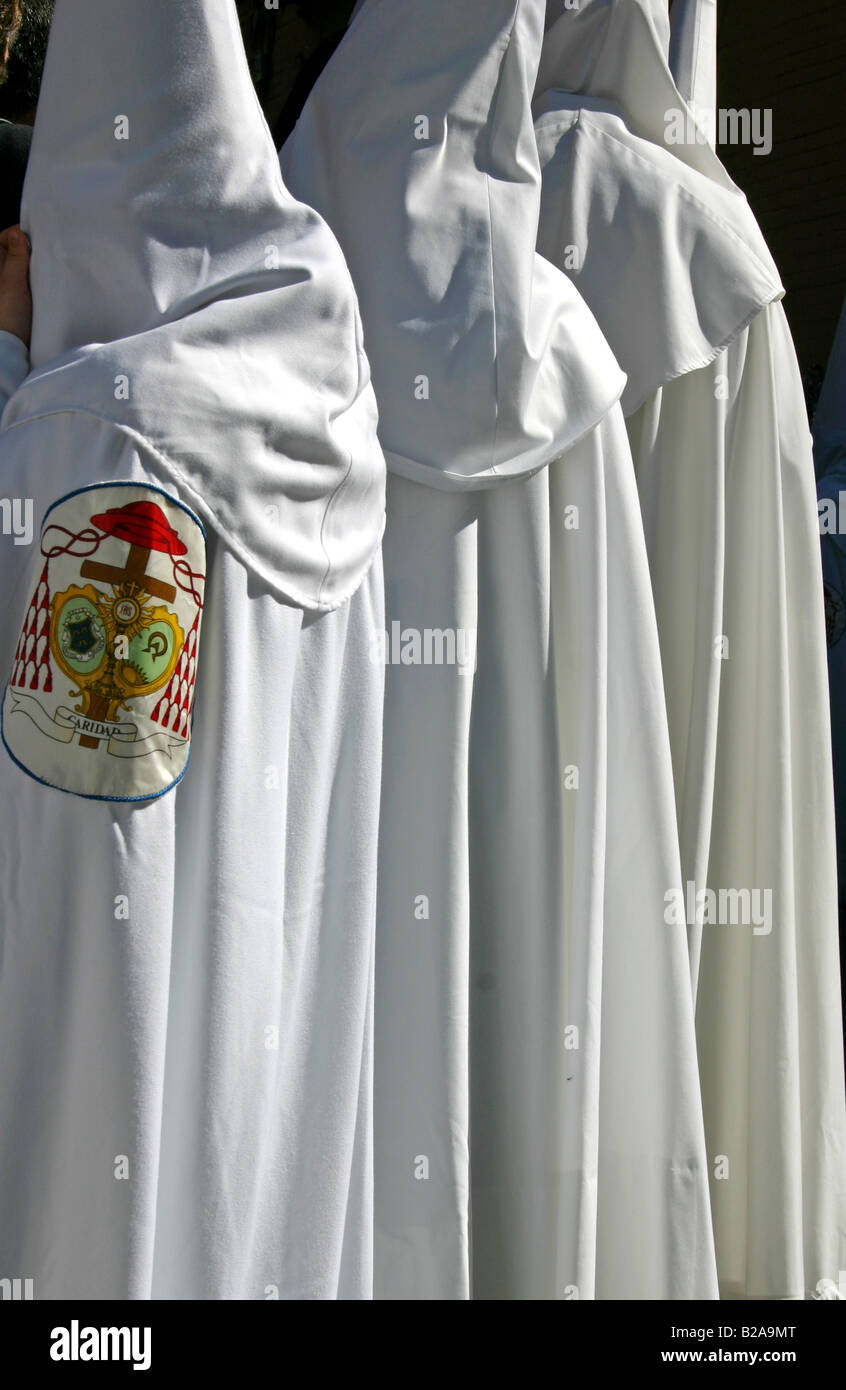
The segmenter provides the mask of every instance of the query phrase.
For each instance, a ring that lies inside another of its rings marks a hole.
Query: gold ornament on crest
[[[92,721],[118,723],[121,709],[130,709],[128,701],[153,694],[171,680],[186,638],[176,616],[165,607],[148,600],[159,599],[172,603],[177,595],[175,586],[146,573],[152,549],[179,557],[187,549],[157,504],[141,501],[92,517],[92,522],[108,535],[129,543],[129,552],[124,569],[87,559],[80,568],[81,578],[104,580],[110,584],[111,594],[90,584],[74,585],[54,597],[51,607],[50,650],[59,667],[76,683],[72,694],[82,699],[77,711]],[[80,736],[80,746],[97,749],[101,739],[88,733]]]

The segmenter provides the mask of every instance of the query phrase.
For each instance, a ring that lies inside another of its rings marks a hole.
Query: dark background
[[[724,108],[773,109],[773,151],[768,157],[754,156],[749,147],[723,146],[718,152],[735,182],[744,190],[764,232],[787,291],[785,305],[812,407],[830,352],[846,290],[846,181],[843,156],[846,149],[846,0],[719,0],[719,105]]]
[[[294,124],[312,86],[342,37],[355,5],[355,0],[280,0],[278,10],[267,10],[261,0],[236,0],[254,80],[277,146],[281,146]]]

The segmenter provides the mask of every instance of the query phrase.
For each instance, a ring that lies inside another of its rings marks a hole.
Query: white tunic
[[[623,400],[635,463],[658,620],[672,747],[693,976],[697,989],[697,1031],[722,1297],[803,1298],[837,1277],[846,1257],[846,1128],[837,948],[837,914],[824,625],[811,446],[798,367],[780,299],[784,291],[754,218],[702,133],[679,145],[670,136],[688,109],[669,72],[666,8],[659,0],[588,1],[576,12],[554,4],[538,81],[536,131],[545,184],[538,245],[544,255],[569,269],[629,378]]]
[[[541,0],[434,0],[421,11],[392,0],[366,0],[317,84],[281,157],[289,186],[327,218],[345,250],[360,300],[389,469],[386,569],[388,657],[376,971],[376,1297],[400,1299],[714,1297],[716,1286],[684,927],[664,920],[665,893],[681,881],[656,627],[629,447],[617,400],[625,382],[578,294],[535,253],[540,182],[529,104],[544,26]]]
[[[0,1267],[10,1277],[33,1278],[36,1298],[300,1299],[369,1298],[372,1291],[372,987],[383,671],[371,653],[384,622],[379,542],[384,520],[384,469],[354,296],[339,249],[322,221],[288,195],[253,92],[231,0],[57,4],[24,202],[24,223],[33,241],[33,373],[20,343],[0,334],[2,482],[8,497],[30,501],[36,527],[28,547],[0,537],[0,647],[9,675],[0,758],[2,945],[0,984]],[[169,653],[176,663],[166,685],[156,670]]]

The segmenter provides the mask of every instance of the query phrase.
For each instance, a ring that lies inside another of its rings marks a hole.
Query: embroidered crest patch
[[[205,533],[195,514],[164,492],[149,485],[111,483],[84,488],[56,502],[45,515],[32,591],[2,704],[2,737],[8,751],[24,772],[53,787],[84,797],[113,800],[143,800],[164,794],[180,780],[188,762],[205,577]]]

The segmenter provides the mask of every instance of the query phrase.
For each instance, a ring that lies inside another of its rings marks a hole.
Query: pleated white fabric
[[[711,1240],[691,1033],[689,987],[680,931],[664,924],[664,893],[679,877],[654,622],[628,450],[619,412],[556,465],[524,483],[463,497],[442,497],[403,479],[390,478],[386,558],[388,619],[403,626],[475,632],[478,669],[388,667],[377,953],[377,1294],[382,1297],[474,1298],[704,1298],[713,1292]],[[578,508],[579,530],[567,529],[568,508]],[[428,1181],[417,1178],[419,1156],[428,1158]]]
[[[545,179],[538,248],[557,264],[567,263],[629,378],[623,401],[635,464],[658,619],[672,745],[693,979],[697,990],[697,1032],[722,1297],[803,1298],[837,1277],[846,1256],[846,1136],[839,994],[834,836],[822,594],[810,436],[795,353],[779,298],[783,292],[752,215],[706,143],[665,144],[660,113],[685,106],[667,68],[667,50],[651,6],[632,0],[592,0],[578,12],[564,11],[548,31],[538,90],[536,130]]]
[[[383,671],[369,657],[384,620],[379,560],[354,598],[330,615],[310,616],[275,599],[221,543],[211,553],[192,757],[184,782],[168,796],[141,805],[82,801],[35,783],[4,756],[0,764],[3,957],[0,975],[0,1244],[4,1267],[34,1279],[37,1298],[322,1299],[370,1297],[372,1228],[372,976]],[[88,481],[98,463],[126,479],[159,482],[158,473],[102,423],[67,415],[29,428],[14,461],[4,440],[4,470],[12,488],[29,488],[38,508],[55,488]],[[2,549],[2,642],[8,653],[28,596],[9,548]]]
[[[325,70],[281,156],[290,188],[325,216],[345,251],[360,299],[389,470],[386,570],[386,709],[376,966],[375,1295],[382,1299],[716,1297],[716,1281],[684,925],[665,922],[665,895],[681,883],[657,633],[629,446],[618,404],[623,379],[577,294],[534,255],[540,181],[527,103],[541,45],[544,6],[534,0],[428,5],[423,16],[392,0],[368,0]]]
[[[11,391],[0,431],[4,488],[31,503],[35,521],[74,490],[121,484],[149,512],[153,496],[200,514],[208,530],[191,762],[180,785],[154,801],[88,800],[40,783],[0,752],[2,963],[0,971],[0,1268],[33,1281],[36,1299],[360,1299],[372,1296],[372,1006],[383,668],[372,653],[385,619],[379,539],[384,525],[384,469],[353,291],[338,246],[322,221],[283,190],[273,147],[255,103],[231,0],[76,5],[58,0],[26,194],[33,255],[36,371],[23,381],[27,355],[3,334],[0,378]],[[99,629],[96,616],[48,644],[39,576],[52,548],[39,555],[37,529],[32,547],[0,546],[0,649],[10,670],[33,592],[39,608],[25,671],[30,710],[60,678],[57,650],[82,665]],[[66,242],[49,194],[71,189]],[[117,112],[129,115],[125,165],[112,123]],[[119,712],[97,728],[127,739]],[[101,615],[114,607],[106,589],[94,595]],[[105,759],[105,740],[94,739],[87,757]],[[71,730],[41,713],[39,730]],[[128,794],[139,758],[125,758]]]

